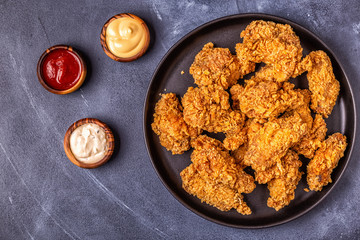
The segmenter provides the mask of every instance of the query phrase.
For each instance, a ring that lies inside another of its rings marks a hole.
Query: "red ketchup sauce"
[[[66,49],[56,49],[49,52],[45,57],[42,63],[41,69],[41,73],[44,80],[48,86],[54,89],[59,90],[66,90],[72,87],[79,81],[81,74],[82,70],[82,66],[80,61],[77,55],[70,51]]]

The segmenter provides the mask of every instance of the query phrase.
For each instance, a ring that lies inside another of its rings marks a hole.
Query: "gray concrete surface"
[[[174,43],[191,30],[204,23],[223,16],[240,13],[267,13],[287,18],[302,25],[317,34],[334,52],[342,63],[349,78],[359,107],[360,47],[360,4],[359,0],[279,1],[181,1],[97,1],[14,1],[0,0],[0,62],[0,239],[360,239],[359,199],[360,185],[359,145],[357,140],[348,168],[333,192],[317,207],[305,215],[289,223],[266,229],[252,230],[228,228],[205,220],[183,207],[164,187],[153,169],[145,147],[142,127],[143,105],[147,88],[152,74],[161,58]],[[120,144],[120,148],[110,162],[98,169],[86,170],[73,165],[67,158],[63,150],[63,137],[68,127],[75,121],[85,117],[94,117],[104,121],[113,129]],[[66,44],[71,45],[83,52],[89,60],[90,71],[85,84],[76,92],[63,97],[49,93],[38,82],[35,69],[38,59],[45,49],[56,44]],[[147,54],[137,61],[129,63],[117,63],[106,56],[100,46],[99,35],[102,26],[109,17],[122,12],[130,12],[142,17],[152,29],[155,37],[152,45]]]

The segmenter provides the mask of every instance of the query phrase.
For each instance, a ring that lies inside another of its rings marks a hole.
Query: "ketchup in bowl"
[[[81,65],[79,60],[76,55],[68,50],[64,49],[57,49],[52,51],[44,58],[42,68],[42,75],[46,83],[51,87],[58,90],[65,90],[73,87],[80,78],[81,72]]]
[[[38,64],[38,75],[40,82],[45,88],[51,92],[58,94],[64,94],[69,93],[78,89],[84,80],[86,72],[86,67],[84,63],[79,54],[76,53],[72,48],[68,46],[59,45],[50,48],[47,50],[45,52],[41,57]]]

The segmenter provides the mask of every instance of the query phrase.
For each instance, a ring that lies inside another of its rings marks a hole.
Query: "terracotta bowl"
[[[91,118],[85,118],[77,121],[70,126],[66,132],[64,139],[64,149],[67,156],[72,163],[82,168],[96,168],[102,165],[108,161],[111,157],[114,151],[114,137],[112,132],[108,126],[104,123],[97,119]],[[107,141],[107,151],[103,159],[99,160],[98,162],[89,164],[87,163],[82,162],[76,159],[76,158],[73,154],[70,147],[70,137],[73,131],[80,126],[88,123],[92,123],[96,124],[104,129],[106,135]]]
[[[83,83],[85,79],[87,71],[86,65],[84,60],[79,53],[74,50],[71,46],[63,45],[56,45],[46,49],[46,50],[41,56],[38,62],[37,67],[37,74],[40,84],[47,90],[52,93],[61,95],[70,93],[76,91]],[[68,89],[62,90],[55,89],[49,86],[44,79],[41,72],[43,62],[46,56],[52,51],[56,50],[57,49],[64,49],[69,51],[75,54],[75,56],[79,59],[81,66],[81,74],[79,79],[76,83],[75,85]]]
[[[133,61],[139,58],[144,55],[144,54],[147,50],[149,46],[150,40],[150,33],[148,28],[145,22],[140,18],[135,15],[128,13],[122,13],[114,16],[109,19],[104,25],[101,32],[100,39],[101,45],[105,53],[112,59],[119,62],[128,62]],[[146,35],[146,38],[144,46],[137,54],[131,57],[126,58],[122,58],[115,55],[110,51],[106,43],[106,31],[109,24],[116,19],[120,19],[118,18],[131,18],[135,20],[141,24]]]

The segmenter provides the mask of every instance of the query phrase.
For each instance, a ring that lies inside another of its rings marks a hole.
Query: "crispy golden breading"
[[[303,95],[299,93],[299,91],[294,90],[294,85],[287,82],[282,85],[275,81],[267,81],[269,80],[262,81],[254,77],[246,82],[245,88],[237,84],[233,86],[230,90],[234,108],[238,108],[250,118],[272,118],[276,117],[290,108],[296,108],[303,101]]]
[[[250,23],[245,30],[241,32],[240,37],[243,38],[243,42],[236,45],[237,58],[249,60],[247,61],[258,63],[263,62],[267,65],[262,71],[261,75],[269,79],[274,79],[279,82],[287,81],[293,74],[296,67],[300,61],[302,56],[302,49],[299,38],[288,24],[277,24],[273,22],[258,20]]]
[[[252,118],[269,118],[272,113],[275,118],[280,113],[285,111],[287,107],[280,103],[281,94],[278,93],[281,87],[277,82],[271,81],[260,81],[253,77],[247,81],[245,87],[238,85],[234,85],[230,90],[231,96],[236,107],[238,105],[241,111],[246,114],[247,117]],[[276,113],[272,112],[276,111]]]
[[[206,44],[200,52],[196,55],[193,63],[190,68],[190,74],[194,77],[195,83],[199,86],[206,86],[215,84],[220,86],[225,89],[235,84],[239,78],[248,73],[242,69],[241,64],[239,60],[236,56],[233,56],[228,48],[214,48],[214,44],[210,42]]]
[[[241,47],[241,43],[238,43],[238,44],[235,49],[236,51],[236,56],[239,60],[241,64],[240,67],[240,71],[241,73],[240,78],[244,78],[242,77],[244,76],[255,71],[256,63],[250,60],[249,55],[244,54],[242,53],[245,49]]]
[[[248,119],[245,124],[244,129],[243,127],[242,132],[246,133],[245,138],[244,144],[241,145],[238,149],[232,150],[231,155],[235,159],[236,163],[242,165],[242,166],[246,166],[244,163],[244,157],[246,152],[248,148],[248,143],[263,126],[263,124],[267,121],[263,119]]]
[[[279,159],[278,158],[276,164],[272,166],[265,169],[266,170],[259,169],[255,171],[255,177],[256,181],[260,184],[265,184],[269,182],[277,176],[280,176],[281,174],[282,167],[281,163]]]
[[[184,114],[184,119],[186,123],[194,127],[197,127],[205,130],[209,132],[224,132],[230,130],[232,122],[229,116],[231,110],[229,102],[229,94],[224,90],[220,87],[215,85],[211,85],[207,86],[199,87],[194,88],[190,86],[187,91],[184,95],[182,99],[182,104],[184,108],[183,112]]]
[[[324,51],[313,51],[302,60],[302,49],[299,38],[289,25],[259,20],[250,23],[240,35],[244,42],[236,44],[236,56],[231,54],[229,48],[215,48],[213,43],[208,42],[196,56],[189,70],[198,87],[190,87],[183,96],[180,104],[175,94],[164,94],[155,107],[153,130],[160,138],[160,143],[174,154],[180,154],[192,147],[191,164],[180,173],[183,189],[200,200],[223,211],[234,209],[245,216],[252,213],[244,198],[243,193],[251,193],[256,186],[255,181],[259,184],[267,184],[270,195],[267,201],[267,206],[278,211],[288,205],[295,198],[295,190],[303,174],[300,170],[302,163],[299,159],[299,154],[311,159],[307,167],[307,180],[310,190],[321,191],[323,187],[332,181],[330,175],[343,155],[347,145],[345,136],[339,133],[335,133],[326,139],[327,127],[324,119],[330,115],[336,102],[340,87],[334,75],[330,59]],[[310,89],[297,89],[288,80],[304,73],[306,71]],[[223,142],[201,134],[202,130],[212,133],[225,133]],[[237,80],[254,71],[256,63],[262,63],[261,68],[249,79],[240,84]],[[246,173],[250,168],[255,172],[251,175]]]
[[[302,162],[299,159],[298,155],[294,151],[289,150],[285,156],[281,160],[282,169],[278,175],[268,183],[268,188],[270,192],[270,196],[267,201],[268,207],[272,207],[277,211],[288,205],[289,205],[290,201],[294,199],[295,195],[295,190],[297,185],[300,180],[303,173],[298,170],[302,166]]]
[[[239,125],[234,128],[226,132],[226,137],[223,142],[224,145],[227,150],[231,150],[232,151],[237,149],[247,141],[247,136],[246,129],[240,127],[243,125]]]
[[[178,99],[174,93],[169,93],[167,94],[162,94],[161,99],[156,103],[154,117],[154,121],[151,126],[154,132],[159,136],[161,145],[165,147],[167,150],[172,151],[172,154],[181,154],[186,151],[190,149],[190,140],[197,137],[201,132],[199,129],[189,126],[185,122],[183,118],[182,107]]]
[[[247,132],[248,140],[251,141],[258,132],[259,132],[266,122],[269,122],[265,119],[257,119],[253,118],[255,119],[247,119],[245,125],[247,128]]]
[[[299,114],[295,112],[291,113],[270,121],[264,124],[264,125],[254,136],[249,142],[249,146],[244,158],[244,164],[251,167],[255,170],[256,174],[260,174],[262,177],[262,172],[270,169],[279,163],[281,158],[285,155],[289,148],[295,145],[304,135],[307,129],[306,123],[303,122]],[[263,179],[256,175],[255,179],[260,183],[265,183],[271,179],[267,178]]]
[[[240,110],[240,103],[239,99],[244,93],[244,88],[243,86],[239,84],[234,84],[230,89],[231,98],[233,102],[232,104],[232,108],[235,110]]]
[[[246,152],[248,148],[248,144],[246,141],[245,143],[235,150],[233,151],[231,151],[231,155],[235,160],[235,162],[241,166],[246,167],[246,166],[243,161],[244,161],[244,157]]]
[[[335,77],[330,59],[324,51],[318,50],[320,51],[313,51],[302,60],[297,74],[300,74],[304,71],[308,71],[307,77],[309,84],[309,89],[311,92],[311,109],[317,113],[321,114],[326,118],[331,114],[332,110],[336,103],[337,98],[340,90],[340,86],[339,82],[335,78]]]
[[[289,108],[297,112],[305,123],[306,123],[308,132],[309,132],[312,127],[313,121],[312,114],[311,116],[311,111],[309,107],[311,96],[311,94],[309,90],[305,89],[298,89],[294,90],[297,91],[299,95],[303,96],[298,98],[300,101],[296,102],[298,103],[294,105]]]
[[[191,145],[194,149],[193,154],[192,152],[191,160],[197,168],[205,171],[203,174],[217,182],[221,182],[237,189],[241,193],[251,193],[255,187],[254,180],[252,176],[248,174],[243,171],[241,166],[235,164],[235,160],[233,159],[220,141],[212,138],[205,135],[201,135],[193,141]]]
[[[251,210],[250,209],[243,200],[241,193],[251,193],[255,187],[254,180],[252,176],[244,172],[242,167],[236,164],[234,159],[228,152],[220,141],[211,138],[205,135],[202,135],[192,142],[192,146],[194,150],[191,156],[192,164],[185,169],[180,173],[183,183],[183,188],[189,193],[197,197],[201,200],[223,211],[228,211],[234,207],[239,213],[246,215],[251,214]]]
[[[185,122],[194,127],[200,128],[209,132],[227,132],[238,126],[242,126],[244,123],[244,115],[239,111],[231,111],[229,100],[229,94],[219,86],[215,85],[210,85],[197,88],[189,87],[188,91],[184,95],[182,99],[184,118]]]
[[[321,143],[325,138],[327,130],[326,124],[324,120],[320,114],[316,114],[315,119],[312,118],[311,111],[309,106],[311,95],[310,91],[306,89],[301,90],[297,90],[304,96],[303,101],[300,106],[294,109],[301,117],[303,121],[307,124],[307,132],[304,136],[292,149],[296,151],[299,154],[301,154],[310,159],[313,158],[315,151],[320,147]]]
[[[326,136],[327,131],[327,127],[325,122],[321,115],[317,114],[315,117],[314,122],[313,120],[311,129],[308,134],[306,134],[302,140],[291,149],[295,150],[298,154],[301,154],[306,157],[306,158],[311,159],[313,158],[316,150],[320,147]]]
[[[313,159],[309,163],[307,167],[307,182],[309,186],[310,190],[317,191],[321,191],[323,187],[332,182],[331,178],[331,174],[334,169],[338,164],[339,160],[344,156],[344,152],[346,148],[347,144],[345,136],[339,133],[335,133],[327,138],[322,144],[322,146],[317,150]]]
[[[201,174],[195,168],[193,164],[191,164],[180,173],[183,182],[182,186],[186,192],[199,198],[202,202],[206,202],[206,203],[215,207],[222,211],[228,211],[234,208],[240,213],[244,215],[249,215],[252,213],[251,210],[243,199],[244,199],[243,195],[239,193],[235,190],[223,184],[216,184],[213,182],[208,182],[207,179],[202,178]]]
[[[185,122],[191,126],[205,130],[209,132],[216,132],[214,133],[222,132],[226,133],[227,138],[224,145],[230,150],[238,148],[244,141],[241,131],[246,117],[239,111],[234,111],[230,108],[229,95],[224,89],[216,85],[210,85],[208,86],[204,86],[197,88],[190,87],[184,95],[182,99],[184,118]]]

